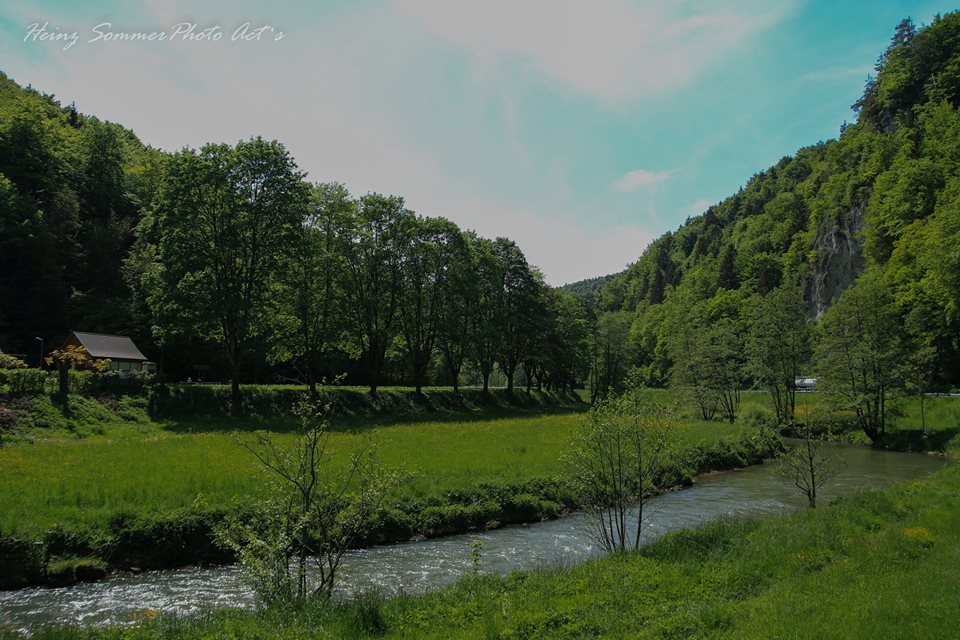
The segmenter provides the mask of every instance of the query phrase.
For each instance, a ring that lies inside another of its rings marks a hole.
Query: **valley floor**
[[[379,600],[371,596],[347,606],[333,607],[321,605],[253,612],[222,610],[194,618],[149,617],[133,628],[46,631],[33,637],[46,639],[143,638],[522,638],[624,637],[639,638],[950,638],[960,624],[960,594],[956,570],[960,563],[960,465],[953,464],[930,477],[878,491],[868,491],[815,510],[761,519],[725,519],[697,529],[671,534],[637,553],[612,556],[574,567],[517,573],[505,578],[482,576],[465,578],[449,588],[421,596]]]

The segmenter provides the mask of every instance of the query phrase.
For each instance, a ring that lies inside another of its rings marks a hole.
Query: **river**
[[[414,593],[448,584],[472,570],[470,541],[483,540],[481,570],[504,575],[515,570],[574,563],[599,553],[588,535],[586,515],[573,514],[557,520],[475,533],[357,550],[346,554],[339,578],[339,597],[376,588],[386,594],[401,592]],[[120,624],[132,622],[147,611],[165,611],[189,614],[213,607],[250,607],[256,599],[242,581],[238,566],[146,572],[94,583],[85,583],[63,588],[33,588],[0,593],[0,626],[28,632],[47,626],[70,623],[89,624]],[[806,499],[789,483],[778,477],[769,465],[700,476],[693,487],[660,495],[649,502],[643,540],[647,544],[670,530],[693,527],[725,515],[750,516],[791,512],[803,507]],[[842,472],[823,489],[817,504],[825,504],[832,498],[866,488],[878,487],[932,473],[947,462],[943,457],[876,451],[862,446],[832,446],[844,461]]]

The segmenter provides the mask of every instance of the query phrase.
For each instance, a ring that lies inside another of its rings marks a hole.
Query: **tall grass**
[[[117,434],[80,440],[57,440],[0,448],[0,531],[41,531],[56,524],[100,527],[121,512],[149,513],[191,506],[198,503],[217,506],[251,499],[263,488],[265,476],[248,452],[237,441],[250,436],[245,433],[172,433],[149,431],[138,436]],[[576,414],[490,420],[413,423],[331,434],[332,465],[328,472],[337,474],[348,454],[366,438],[378,443],[378,457],[383,465],[405,467],[416,476],[403,490],[401,498],[436,496],[481,483],[519,483],[534,478],[551,477],[561,472],[560,457],[581,417]],[[739,434],[747,429],[733,424],[692,424],[681,431],[685,445]],[[297,435],[290,432],[272,434],[280,445],[292,445]]]

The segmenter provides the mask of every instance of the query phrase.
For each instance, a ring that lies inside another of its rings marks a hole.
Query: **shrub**
[[[0,371],[0,383],[5,384],[11,393],[20,394],[29,394],[33,395],[45,393],[48,377],[46,372],[38,369],[8,369]]]
[[[232,553],[217,544],[213,531],[226,518],[222,510],[205,510],[189,509],[151,516],[134,516],[124,513],[116,515],[110,523],[112,560],[115,565],[123,567],[162,568],[185,565],[201,561],[217,563],[229,562],[234,558]]]
[[[0,369],[5,370],[14,370],[27,368],[27,364],[19,358],[2,352],[0,352]]]
[[[15,589],[37,584],[42,580],[44,567],[44,555],[42,543],[37,542],[14,536],[0,537],[0,589]]]

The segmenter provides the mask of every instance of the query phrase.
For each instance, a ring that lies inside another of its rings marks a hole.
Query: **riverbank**
[[[6,589],[41,584],[58,585],[102,576],[105,571],[147,570],[232,561],[230,553],[214,544],[212,530],[230,513],[249,508],[261,491],[265,475],[238,442],[252,429],[269,428],[279,444],[292,444],[297,437],[291,425],[258,418],[223,422],[196,419],[153,422],[128,401],[122,408],[126,419],[82,438],[36,439],[0,449],[0,581]],[[577,507],[577,499],[562,480],[561,455],[582,415],[561,405],[546,413],[488,420],[485,412],[471,419],[381,425],[361,422],[332,434],[331,446],[344,454],[368,437],[379,442],[379,457],[386,466],[404,465],[416,476],[383,511],[363,543],[367,545],[443,535],[554,518]],[[779,446],[779,440],[760,437],[756,428],[706,423],[685,425],[680,431],[681,447],[668,471],[668,484],[682,484],[701,471],[748,466],[773,455]],[[328,471],[338,473],[336,463]]]
[[[952,464],[933,475],[880,490],[870,490],[845,497],[828,506],[784,516],[725,518],[698,528],[669,534],[638,552],[587,561],[576,566],[523,571],[506,576],[469,576],[448,587],[421,595],[382,599],[370,594],[343,606],[309,605],[294,609],[243,610],[225,609],[182,618],[146,611],[132,628],[40,630],[34,637],[43,639],[156,638],[254,637],[279,639],[384,637],[389,638],[565,637],[710,638],[772,637],[789,638],[877,638],[951,637],[959,622],[960,594],[955,587],[956,550],[960,545],[960,465]]]

